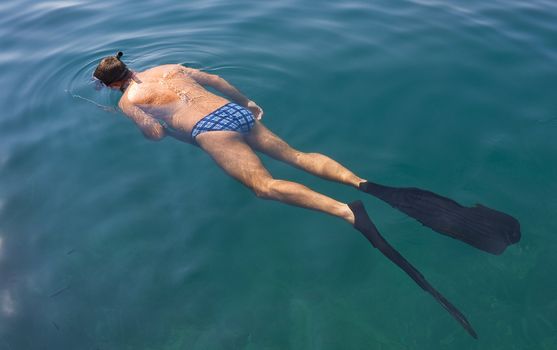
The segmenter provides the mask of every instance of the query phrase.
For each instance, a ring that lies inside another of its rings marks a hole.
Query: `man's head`
[[[131,73],[127,67],[120,59],[122,57],[123,53],[119,51],[115,56],[111,56],[103,58],[95,70],[93,76],[102,82],[104,85],[109,86],[113,83],[121,81],[127,77],[128,73]]]

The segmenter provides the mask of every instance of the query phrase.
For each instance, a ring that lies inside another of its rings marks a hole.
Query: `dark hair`
[[[123,55],[123,53],[119,51],[115,56],[111,56],[103,58],[95,70],[93,76],[103,82],[107,86],[114,82],[118,81],[122,79],[126,76],[129,71],[127,67],[120,59]]]

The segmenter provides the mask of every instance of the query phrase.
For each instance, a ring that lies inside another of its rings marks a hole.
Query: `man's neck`
[[[123,81],[120,87],[120,90],[123,94],[131,82],[134,74],[132,71],[129,71],[129,72],[123,80]]]

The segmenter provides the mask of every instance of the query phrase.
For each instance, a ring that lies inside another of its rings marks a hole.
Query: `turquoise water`
[[[552,1],[303,1],[258,2],[217,0],[180,2],[20,1],[0,3],[0,74],[5,90],[0,96],[0,289],[0,349],[557,349],[556,215],[557,207],[557,97],[555,92],[557,48],[557,4]],[[362,198],[381,232],[449,299],[464,312],[481,337],[476,342],[432,299],[345,223],[322,214],[259,199],[220,171],[201,150],[169,139],[156,144],[145,139],[123,115],[94,105],[116,107],[118,92],[95,91],[89,79],[99,58],[123,50],[125,59],[136,71],[166,63],[181,63],[222,75],[265,109],[264,123],[298,149],[327,153],[363,176],[384,184],[427,188],[467,204],[482,203],[514,215],[522,222],[523,240],[500,256],[492,256],[433,232],[377,200],[345,187],[321,180],[263,157],[264,162],[277,178],[292,179],[346,202]]]

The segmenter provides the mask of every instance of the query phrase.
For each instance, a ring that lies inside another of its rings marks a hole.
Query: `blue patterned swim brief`
[[[228,103],[207,115],[196,123],[192,130],[191,135],[194,140],[199,134],[210,131],[235,131],[244,134],[249,132],[254,125],[255,119],[252,113],[247,109],[235,103]]]

